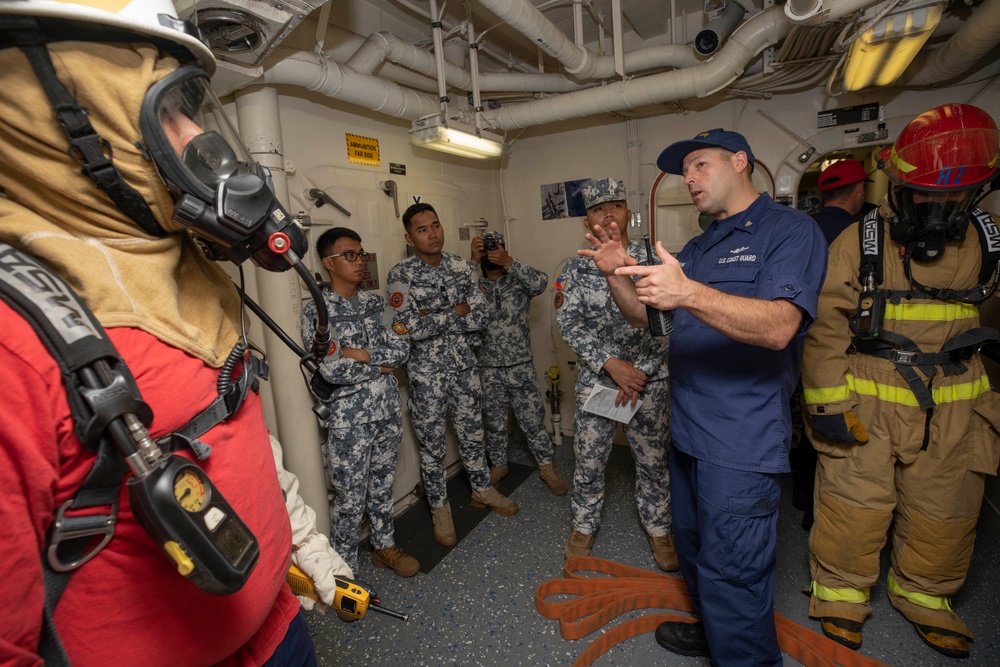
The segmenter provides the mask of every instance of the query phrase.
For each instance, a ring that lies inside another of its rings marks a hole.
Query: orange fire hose
[[[693,609],[682,578],[640,569],[593,557],[574,557],[565,562],[565,578],[543,582],[536,591],[536,608],[545,617],[558,620],[563,639],[576,640],[594,632],[624,613],[639,609],[667,609],[690,613]],[[883,663],[857,653],[776,613],[775,617],[780,649],[807,667],[889,667]],[[595,639],[574,662],[573,667],[588,667],[601,655],[617,644],[637,635],[654,631],[664,621],[693,622],[690,616],[671,613],[647,615],[625,621]],[[569,599],[550,602],[547,598],[557,596],[576,596]],[[584,571],[606,576],[589,576],[577,574]]]

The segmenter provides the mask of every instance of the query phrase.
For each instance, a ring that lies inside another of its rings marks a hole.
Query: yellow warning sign
[[[373,138],[347,133],[346,136],[348,159],[350,163],[361,164],[371,166],[380,166],[380,157],[378,140]]]

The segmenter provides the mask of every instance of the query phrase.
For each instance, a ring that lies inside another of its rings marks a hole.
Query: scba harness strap
[[[983,327],[974,328],[948,339],[938,352],[925,352],[908,337],[886,330],[882,327],[887,303],[899,304],[901,300],[916,298],[974,304],[982,302],[994,292],[1000,279],[1000,230],[990,214],[978,207],[971,212],[982,250],[982,264],[977,287],[967,290],[956,290],[916,287],[906,290],[880,290],[883,279],[884,228],[878,208],[871,211],[859,225],[859,241],[861,257],[859,281],[862,288],[857,315],[850,321],[853,333],[852,346],[855,351],[891,361],[913,392],[921,408],[930,411],[936,404],[929,389],[939,366],[945,376],[959,374],[968,370],[964,362],[979,354],[983,345],[998,342],[1000,335],[995,328]],[[920,369],[930,379],[925,386],[914,368]]]
[[[0,241],[0,297],[29,322],[60,368],[76,433],[81,443],[96,454],[96,459],[75,497],[56,510],[43,559],[46,599],[39,653],[47,665],[70,665],[52,621],[52,615],[74,571],[97,555],[112,538],[118,511],[118,496],[129,468],[109,429],[124,417],[136,418],[147,428],[153,420],[152,410],[142,399],[137,383],[99,322],[80,297],[53,272],[30,255]],[[219,396],[184,427],[156,441],[162,451],[173,452],[188,445],[201,460],[208,456],[212,448],[196,439],[222,421],[236,413],[251,388],[257,390],[257,374],[266,377],[266,366],[254,356],[246,364],[244,344],[237,344],[223,368],[218,384]],[[236,365],[243,361],[243,372],[238,380],[230,381]]]

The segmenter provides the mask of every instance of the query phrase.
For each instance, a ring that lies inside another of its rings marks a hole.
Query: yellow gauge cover
[[[202,510],[206,505],[208,501],[206,486],[203,479],[199,473],[190,467],[186,467],[175,477],[174,486],[174,495],[179,505],[188,512],[197,512]]]

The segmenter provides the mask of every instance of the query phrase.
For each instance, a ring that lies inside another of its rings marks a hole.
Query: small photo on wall
[[[560,183],[546,184],[541,185],[541,211],[543,220],[547,220],[571,217],[582,217],[586,215],[586,210],[583,204],[582,190],[592,179],[582,179]]]

